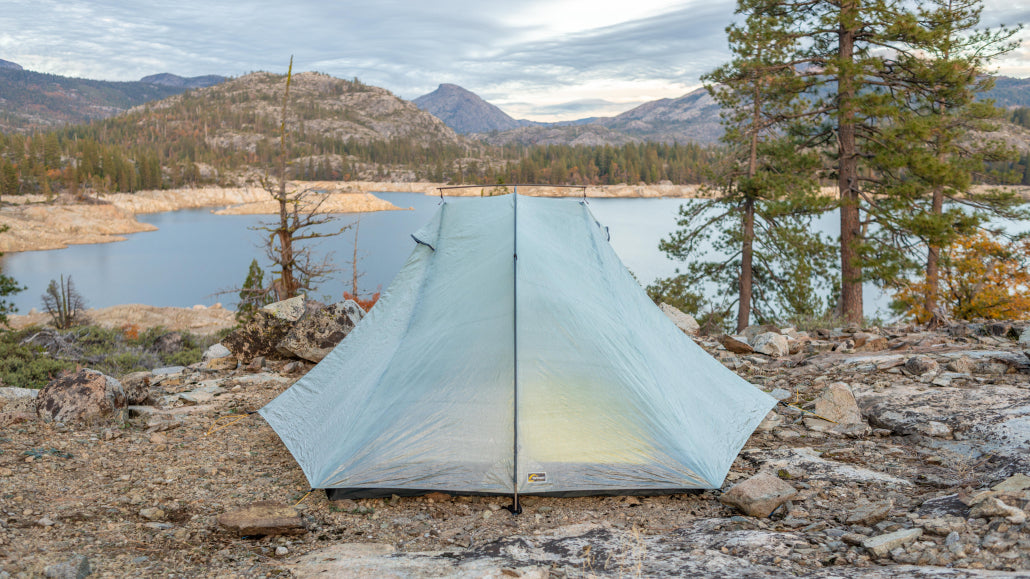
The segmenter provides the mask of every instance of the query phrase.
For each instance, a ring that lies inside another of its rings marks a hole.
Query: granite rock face
[[[111,415],[116,410],[126,406],[126,398],[124,389],[118,380],[91,369],[84,369],[75,374],[57,378],[40,391],[37,401],[37,414],[46,421],[72,422],[104,417]]]
[[[295,323],[277,346],[277,350],[283,354],[300,358],[316,363],[320,361],[339,344],[362,319],[364,312],[357,303],[348,300],[320,308],[304,316]]]

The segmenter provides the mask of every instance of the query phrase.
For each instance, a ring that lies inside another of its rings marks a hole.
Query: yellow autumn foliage
[[[941,264],[939,288],[939,302],[946,313],[956,319],[970,320],[980,318],[991,320],[1016,320],[1030,317],[1030,238],[1008,242],[982,232],[975,235],[961,238],[941,254]],[[903,311],[906,317],[920,323],[928,321],[932,314],[925,309],[925,299],[929,286],[925,278],[902,288],[894,297],[894,308]]]

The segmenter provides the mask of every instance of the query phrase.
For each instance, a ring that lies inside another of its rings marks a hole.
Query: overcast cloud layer
[[[236,76],[259,70],[284,72],[292,53],[296,70],[314,70],[387,88],[407,100],[431,91],[446,81],[473,91],[517,118],[564,120],[617,113],[652,99],[677,97],[699,86],[699,77],[728,58],[724,29],[733,16],[733,0],[635,0],[626,3],[607,0],[510,0],[501,7],[477,0],[385,0],[326,3],[322,0],[295,0],[289,4],[264,0],[182,0],[156,3],[143,0],[4,0],[0,15],[0,57],[35,71],[106,80],[135,80],[154,73],[169,72],[184,76],[211,74]],[[1030,22],[1030,7],[1006,0],[988,0],[984,18],[988,24]],[[1022,33],[1022,46],[997,64],[999,73],[1022,77],[1030,75],[1030,34]]]

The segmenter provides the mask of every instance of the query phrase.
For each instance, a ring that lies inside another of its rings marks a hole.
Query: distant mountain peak
[[[187,89],[202,88],[215,85],[225,81],[228,78],[217,75],[209,75],[185,78],[171,73],[160,73],[141,78],[139,82],[155,85]]]
[[[18,64],[13,62],[0,59],[0,69],[24,70],[23,67]]]
[[[487,102],[471,91],[454,84],[446,83],[439,85],[435,91],[417,98],[412,101],[419,108],[435,116],[456,132],[462,134],[510,130],[528,124],[528,122],[514,119],[497,107]]]

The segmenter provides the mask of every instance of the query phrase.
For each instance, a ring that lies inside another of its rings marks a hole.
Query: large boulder
[[[339,342],[343,340],[360,321],[364,315],[362,308],[352,300],[348,300],[326,306],[306,315],[296,322],[279,344],[278,349],[280,353],[294,356],[317,363],[321,361]]]
[[[790,347],[787,337],[781,334],[772,332],[766,332],[758,335],[752,340],[751,345],[754,351],[772,357],[781,357],[789,355],[790,351]]]
[[[698,322],[690,315],[669,304],[663,302],[659,306],[661,310],[680,330],[689,335],[697,335],[700,329]]]
[[[265,357],[275,356],[278,352],[277,347],[290,330],[294,322],[300,319],[305,312],[305,296],[298,296],[293,298],[265,306],[256,312],[253,320],[229,334],[221,342],[241,364],[260,356]]]
[[[123,387],[118,380],[91,369],[84,369],[75,374],[58,377],[41,390],[37,398],[37,414],[46,421],[74,422],[110,416],[115,410],[126,406],[126,397]]]

